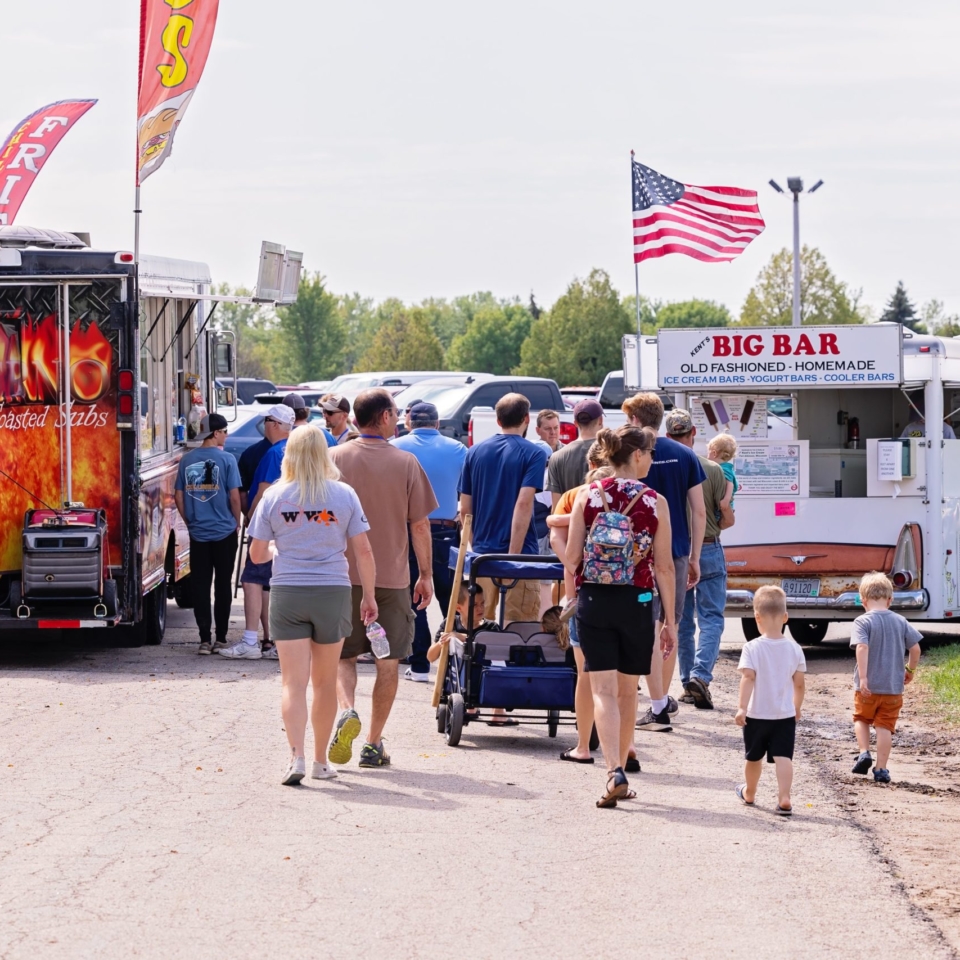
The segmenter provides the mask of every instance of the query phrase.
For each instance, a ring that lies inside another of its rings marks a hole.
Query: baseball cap
[[[434,423],[439,421],[439,416],[438,409],[434,404],[420,401],[414,404],[409,408],[409,415],[412,424],[423,423]]]
[[[573,412],[574,423],[585,424],[593,422],[603,416],[603,408],[598,401],[588,398],[580,400],[574,407]]]
[[[349,413],[350,409],[350,402],[348,398],[342,395],[336,394],[329,394],[321,399],[320,405],[323,410],[332,413],[339,411]]]
[[[269,418],[291,426],[295,423],[295,415],[291,406],[280,404],[269,407],[264,416],[265,419]]]
[[[215,413],[205,415],[201,418],[197,439],[204,440],[208,438],[216,431],[228,428],[228,422],[222,415]]]
[[[306,404],[302,396],[296,393],[292,392],[284,396],[282,403],[293,410],[306,408]]]
[[[667,435],[683,435],[687,434],[692,430],[694,425],[690,413],[682,408],[675,408],[666,413],[665,419],[665,430]]]

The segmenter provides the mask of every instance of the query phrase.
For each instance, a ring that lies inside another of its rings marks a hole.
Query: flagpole
[[[134,208],[135,220],[134,249],[134,260],[135,264],[139,264],[140,232],[140,217],[141,213],[140,204],[140,185],[138,180],[135,191],[135,210]]]
[[[641,317],[638,263],[634,257],[635,279],[636,320],[637,341],[638,372],[639,370],[639,363],[641,332]],[[631,183],[633,179],[633,164],[635,156],[635,152],[631,149],[630,153],[631,161]]]

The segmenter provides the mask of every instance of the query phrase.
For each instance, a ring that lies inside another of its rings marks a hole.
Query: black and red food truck
[[[142,256],[138,265],[125,251],[96,251],[77,235],[15,226],[0,228],[0,630],[114,628],[121,643],[160,643],[165,629],[167,597],[189,606],[189,537],[174,503],[174,483],[180,458],[193,441],[202,414],[217,409],[216,378],[233,381],[233,336],[210,328],[218,297],[211,296],[209,271],[204,263]],[[234,419],[235,407],[220,411]]]

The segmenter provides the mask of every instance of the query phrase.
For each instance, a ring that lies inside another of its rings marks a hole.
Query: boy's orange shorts
[[[860,691],[854,690],[854,709],[853,718],[854,722],[862,721],[878,728],[884,728],[894,733],[903,701],[903,695],[881,694],[873,694],[865,697]]]

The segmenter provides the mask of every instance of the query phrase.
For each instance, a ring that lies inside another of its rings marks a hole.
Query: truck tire
[[[761,635],[756,620],[752,617],[744,617],[740,619],[744,636],[747,641],[756,639]]]
[[[140,626],[143,643],[147,645],[157,645],[162,642],[166,624],[167,590],[165,581],[161,583],[144,597],[144,619]]]
[[[798,644],[805,645],[818,645],[824,640],[830,624],[830,620],[820,619],[791,619],[788,624],[791,635]]]

